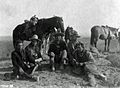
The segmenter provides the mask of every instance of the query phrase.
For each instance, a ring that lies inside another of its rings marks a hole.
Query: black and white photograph
[[[120,0],[0,0],[0,88],[119,88],[120,86]]]

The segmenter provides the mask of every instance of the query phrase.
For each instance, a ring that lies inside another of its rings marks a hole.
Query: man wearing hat
[[[85,72],[85,74],[87,74],[89,82],[90,82],[90,86],[95,86],[96,84],[95,75],[100,77],[104,79],[105,81],[106,77],[106,76],[99,72],[95,63],[95,60],[91,53],[87,50],[85,48],[83,43],[81,42],[79,42],[75,44],[75,49],[73,53],[74,57],[74,60],[75,64],[73,64],[81,68],[82,71],[80,72]]]
[[[32,38],[30,38],[31,43],[27,46],[26,45],[25,52],[26,50],[27,63],[28,63],[30,67],[36,67],[37,68],[39,63],[42,61],[42,57],[40,51],[39,45],[38,45],[40,42],[40,40],[39,40],[37,35],[33,35]],[[35,70],[31,73],[32,74],[33,74]]]
[[[54,34],[55,40],[51,42],[50,46],[49,47],[48,54],[50,58],[50,64],[52,71],[56,71],[55,70],[57,66],[57,65],[61,68],[59,69],[64,69],[64,66],[67,59],[67,47],[65,41],[64,42],[62,38],[64,35],[65,34],[58,32]]]
[[[11,78],[7,78],[10,79],[15,79],[18,77],[16,76],[21,76],[20,69],[21,67],[22,69],[27,75],[28,73],[29,75],[30,71],[31,73],[34,68],[29,68],[26,63],[26,57],[25,52],[23,48],[23,42],[20,40],[19,39],[16,43],[15,50],[11,53],[11,57],[13,66],[13,73],[11,74]]]
[[[74,63],[73,62],[73,52],[75,48],[75,44],[78,42],[78,38],[80,38],[80,37],[76,31],[74,29],[72,33],[70,36],[70,40],[67,45],[68,45],[68,56],[67,56],[69,60],[69,65],[73,67]]]

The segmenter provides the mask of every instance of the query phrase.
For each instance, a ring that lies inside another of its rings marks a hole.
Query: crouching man
[[[37,68],[40,63],[42,60],[42,56],[41,55],[39,46],[40,40],[39,40],[37,35],[33,35],[32,38],[30,38],[31,43],[27,46],[26,45],[25,51],[26,53],[27,63],[30,68],[33,67],[31,68],[36,68],[36,69],[33,70],[31,74],[35,73],[34,72]]]
[[[67,47],[65,41],[63,41],[62,37],[65,35],[62,33],[55,33],[54,35],[55,39],[50,45],[49,47],[48,54],[50,58],[50,66],[53,72],[54,70],[55,72],[55,68],[58,66],[60,66],[60,69],[64,69],[65,63],[66,65],[67,57]]]
[[[85,50],[84,45],[83,43],[79,42],[77,43],[76,43],[74,52],[73,56],[74,54],[74,61],[77,66],[81,66],[79,67],[83,70],[81,71],[86,73],[85,74],[87,73],[88,79],[90,83],[90,86],[95,86],[96,84],[95,75],[101,77],[105,79],[103,80],[106,80],[106,76],[99,72],[96,65],[95,64],[95,60],[91,53],[89,51]]]

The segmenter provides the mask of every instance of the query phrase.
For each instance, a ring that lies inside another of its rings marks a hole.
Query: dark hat
[[[64,33],[63,33],[57,32],[59,33],[56,33],[52,36],[64,36]]]

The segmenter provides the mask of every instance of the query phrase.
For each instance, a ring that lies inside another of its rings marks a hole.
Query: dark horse
[[[40,18],[35,26],[34,26],[29,23],[31,22],[27,22],[19,25],[13,30],[13,42],[14,48],[17,40],[22,40],[22,41],[26,40],[29,41],[29,38],[33,36],[35,34],[37,34],[40,40],[43,42],[43,39],[47,37],[45,36],[48,36],[51,32],[55,32],[54,27],[58,29],[59,27],[61,30],[61,32],[64,32],[64,26],[62,17],[54,16],[55,17],[48,18],[44,19],[46,18],[41,19]]]
[[[119,37],[117,36],[118,32],[118,29],[112,27],[106,26],[93,26],[91,30],[91,38],[90,43],[91,45],[96,47],[97,49],[97,43],[98,39],[105,40],[105,45],[104,49],[105,51],[109,51],[109,47],[111,39],[115,37]]]

